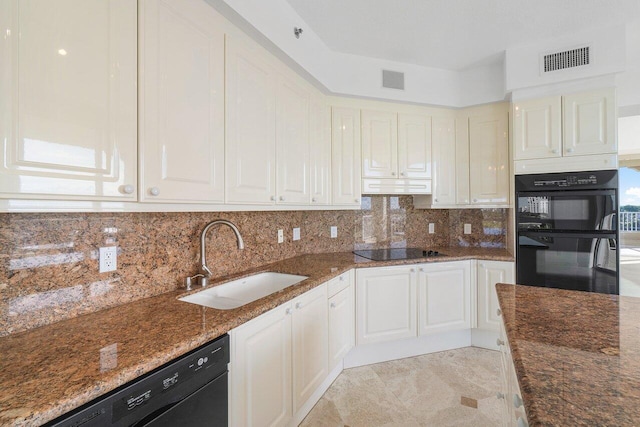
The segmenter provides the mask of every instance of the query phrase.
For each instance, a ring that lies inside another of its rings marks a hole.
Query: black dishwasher
[[[70,413],[50,422],[48,426],[82,427],[89,426],[151,426],[155,427],[192,426],[228,426],[228,386],[227,365],[229,361],[229,336],[225,335],[173,361],[97,399]]]

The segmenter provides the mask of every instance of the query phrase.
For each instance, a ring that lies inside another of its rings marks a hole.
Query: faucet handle
[[[185,280],[185,286],[188,291],[192,290],[193,280],[194,279],[204,278],[204,275],[202,274],[195,274],[197,275],[186,277]]]

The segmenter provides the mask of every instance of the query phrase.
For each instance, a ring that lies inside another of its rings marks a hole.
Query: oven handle
[[[532,191],[530,190],[517,192],[516,197],[547,197],[549,198],[554,197],[570,197],[593,196],[615,196],[617,190],[613,189],[591,190],[571,190],[563,189],[561,190],[544,190]]]
[[[609,231],[604,232],[590,231],[587,232],[583,231],[574,231],[564,230],[560,231],[548,230],[543,231],[519,231],[518,235],[522,236],[533,237],[578,238],[612,239],[617,239],[616,233],[613,233]]]

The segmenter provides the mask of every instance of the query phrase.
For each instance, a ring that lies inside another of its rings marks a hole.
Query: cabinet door
[[[334,205],[360,205],[361,189],[360,115],[357,109],[334,107],[332,111],[332,192]]]
[[[286,304],[252,320],[232,331],[231,336],[233,352],[230,367],[230,425],[255,426],[286,426],[292,417],[291,344],[292,311],[291,304]]]
[[[327,289],[326,284],[314,289],[295,299],[292,303],[294,307],[293,312],[293,402],[294,414],[307,401],[328,375],[328,328]]]
[[[311,205],[326,205],[330,204],[331,157],[331,112],[324,100],[324,96],[317,94],[311,98],[310,129],[310,183]]]
[[[418,311],[419,335],[423,335],[454,330],[471,329],[471,309],[470,300],[471,296],[470,261],[461,261],[459,262],[436,263],[421,265],[419,269],[418,282]]]
[[[145,0],[140,3],[140,101],[139,105],[140,123],[140,200],[146,202],[224,202],[224,33],[221,28],[221,18],[210,6],[199,0]]]
[[[434,117],[432,121],[433,125],[433,194],[432,199],[433,205],[454,205],[456,202],[456,139],[455,118]]]
[[[276,76],[272,61],[254,42],[246,39],[233,38],[227,35],[226,64],[226,179],[226,201],[230,203],[243,203],[270,204],[275,202],[275,95]]]
[[[281,75],[279,79],[276,96],[276,139],[277,155],[276,159],[277,195],[277,203],[282,204],[309,204],[309,115],[310,91],[295,81],[292,77]]]
[[[456,119],[455,152],[455,200],[457,205],[468,205],[470,202],[470,148],[469,125],[469,118],[465,113]]]
[[[470,195],[472,204],[507,204],[509,199],[509,172],[508,149],[508,114],[505,110],[483,116],[477,116],[469,118],[469,145],[470,159],[474,159],[470,163]]]
[[[564,140],[563,155],[568,156],[613,153],[617,153],[616,132],[615,89],[611,88],[597,91],[567,95],[563,97]]]
[[[0,4],[0,26],[3,38],[0,44],[0,197],[136,201],[137,113],[136,87],[137,75],[137,3],[127,0],[100,1],[66,0],[3,0]]]
[[[398,116],[398,172],[400,178],[431,179],[431,158],[432,140],[431,117],[419,114],[408,114],[400,113]]]
[[[361,115],[362,125],[362,178],[397,178],[397,117],[395,113],[365,110],[363,110]]]
[[[477,274],[478,297],[477,306],[477,325],[479,329],[498,331],[501,320],[497,313],[499,308],[499,304],[495,287],[496,283],[514,283],[514,263],[510,262],[484,261],[478,261]]]
[[[342,360],[355,344],[355,326],[354,287],[351,285],[332,296],[328,301],[329,305],[329,372]]]
[[[399,339],[416,336],[416,275],[414,267],[400,266],[396,267],[373,268],[361,269],[357,271],[356,292],[356,341],[358,345]]]
[[[534,159],[560,157],[562,155],[561,148],[561,137],[562,133],[561,122],[562,118],[561,111],[561,96],[550,97],[517,102],[513,106],[513,132],[514,160]]]

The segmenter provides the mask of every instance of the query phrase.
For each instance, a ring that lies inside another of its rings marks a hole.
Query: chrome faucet
[[[238,249],[244,249],[244,244],[243,239],[237,227],[229,221],[225,220],[214,220],[205,226],[201,233],[200,240],[200,264],[199,273],[194,276],[186,278],[187,291],[191,289],[191,280],[197,277],[199,283],[202,287],[206,287],[212,275],[212,273],[207,264],[206,259],[206,237],[209,230],[215,226],[226,225],[232,229],[236,236]]]

